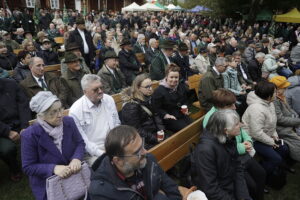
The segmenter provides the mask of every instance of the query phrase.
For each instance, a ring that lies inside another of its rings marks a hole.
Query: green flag
[[[66,24],[68,24],[69,20],[67,10],[65,5],[64,3],[63,16],[63,22]]]
[[[37,0],[35,0],[34,12],[33,17],[35,24],[38,25],[39,23],[39,18],[40,14],[39,16],[39,10],[37,6]]]

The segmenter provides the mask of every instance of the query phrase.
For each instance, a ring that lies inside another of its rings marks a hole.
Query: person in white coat
[[[103,86],[100,77],[96,75],[91,74],[87,74],[81,79],[81,84],[84,94],[81,98],[76,101],[71,107],[69,113],[70,116],[73,117],[81,135],[86,145],[86,153],[84,159],[87,163],[91,166],[98,157],[102,155],[105,151],[104,143],[108,132],[112,129],[120,124],[118,113],[116,108],[115,103],[112,97],[108,95],[103,93]]]

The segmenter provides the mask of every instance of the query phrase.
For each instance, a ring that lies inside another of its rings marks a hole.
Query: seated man
[[[123,125],[112,129],[107,136],[105,143],[106,156],[102,158],[98,166],[94,165],[95,171],[91,178],[91,182],[89,190],[90,200],[106,199],[123,200],[136,199],[169,200],[181,200],[182,198],[178,190],[177,184],[170,178],[166,174],[160,167],[153,156],[153,155],[147,153],[144,147],[144,142],[135,128]]]
[[[152,64],[151,63],[151,62],[155,56],[159,51],[158,44],[159,46],[159,42],[154,38],[151,38],[149,41],[149,46],[147,50],[146,51],[145,59],[146,65]]]
[[[39,57],[32,57],[29,63],[29,67],[31,72],[24,80],[20,82],[21,87],[24,89],[25,93],[30,100],[35,94],[36,94],[40,91],[50,91],[54,94],[60,99],[62,103],[65,108],[69,108],[70,106],[67,101],[67,98],[69,94],[69,90],[64,81],[63,81],[53,73],[44,71],[44,67],[45,65],[43,59]]]
[[[28,126],[28,122],[30,119],[30,112],[27,99],[24,93],[20,88],[17,83],[13,80],[4,78],[0,78],[0,134],[0,158],[6,163],[7,163],[10,169],[11,176],[10,176],[13,181],[19,181],[21,178],[21,169],[16,159],[17,155],[17,148],[15,142],[19,140],[20,136],[20,131]]]
[[[112,97],[108,95],[103,93],[103,85],[98,75],[87,74],[82,77],[81,84],[84,95],[74,103],[70,109],[69,115],[73,117],[81,135],[85,142],[86,146],[86,154],[84,159],[91,166],[98,157],[102,155],[105,151],[104,144],[106,137],[107,133],[116,126],[121,124],[118,115],[115,103]]]
[[[147,47],[145,41],[145,35],[143,34],[138,34],[137,41],[134,45],[133,48],[133,52],[136,53],[141,53],[145,54],[146,52]]]
[[[227,65],[227,64],[224,57],[218,57],[216,60],[215,65],[210,70],[206,72],[200,82],[198,94],[201,107],[202,107],[207,111],[211,109],[212,105],[212,93],[213,91],[224,87],[224,81],[222,75],[222,73],[226,71]]]
[[[37,52],[37,56],[42,58],[44,61],[45,65],[50,65],[59,64],[59,61],[58,54],[52,50],[51,45],[51,43],[49,39],[44,39],[42,43],[41,50]]]
[[[67,86],[68,86],[70,93],[68,96],[68,104],[71,105],[83,95],[83,93],[80,82],[82,78],[86,73],[81,69],[80,64],[80,57],[71,52],[67,52],[65,55],[65,61],[64,61],[67,65],[68,68],[66,73],[62,76],[62,79],[65,80]]]
[[[17,59],[16,55],[11,52],[9,52],[6,46],[3,42],[0,42],[0,67],[3,69],[8,70],[12,70],[16,67],[17,63]]]
[[[20,48],[20,44],[14,40],[12,40],[11,35],[11,33],[6,31],[5,30],[2,34],[2,37],[3,41],[10,52],[11,51],[15,49],[19,49]]]
[[[104,64],[102,68],[100,70],[97,75],[101,78],[103,85],[104,92],[107,94],[115,94],[121,92],[122,89],[126,87],[125,77],[118,67],[118,57],[114,51],[107,51],[104,56]]]

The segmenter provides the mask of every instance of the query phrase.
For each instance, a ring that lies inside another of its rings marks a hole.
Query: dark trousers
[[[187,116],[182,117],[184,118],[180,118],[176,120],[171,119],[163,120],[167,130],[169,130],[175,133],[179,131],[187,126],[191,123],[191,119]]]
[[[83,59],[84,57],[85,62],[91,71],[92,71],[92,69],[91,66],[92,68],[91,63],[91,58],[90,54],[83,54]]]
[[[267,176],[271,175],[275,168],[280,166],[284,166],[285,164],[285,159],[287,159],[288,158],[289,150],[288,146],[285,144],[274,149],[272,146],[261,143],[262,142],[255,141],[254,143],[254,147],[256,151],[259,155],[263,157],[263,159],[261,163],[267,174]]]
[[[263,200],[264,194],[264,190],[266,179],[266,173],[264,169],[255,159],[251,158],[245,164],[245,178],[249,192],[249,193],[252,198],[252,199],[259,200]]]
[[[20,168],[16,158],[17,156],[17,151],[16,144],[9,139],[7,138],[0,138],[0,158],[9,166],[10,170],[13,174],[20,172]]]

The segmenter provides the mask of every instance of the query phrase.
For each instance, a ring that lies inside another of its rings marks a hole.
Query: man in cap
[[[86,73],[81,67],[80,64],[80,57],[79,57],[75,54],[71,52],[67,52],[65,55],[65,60],[64,62],[67,66],[67,72],[62,75],[62,79],[66,81],[66,85],[68,86],[70,93],[68,96],[68,104],[71,105],[83,95],[83,90],[82,90],[80,82],[82,78]]]
[[[163,40],[160,44],[161,51],[155,56],[151,63],[150,70],[150,76],[152,80],[160,80],[164,78],[165,76],[165,70],[167,65],[171,63],[170,59],[173,53],[173,49],[176,43],[171,40]]]
[[[104,94],[102,81],[99,76],[92,74],[87,74],[83,76],[81,82],[81,86],[83,90],[84,95],[74,103],[70,109],[69,115],[74,118],[74,120],[83,139],[84,139],[86,146],[86,153],[84,159],[91,166],[98,157],[102,155],[105,151],[104,145],[106,137],[109,131],[120,124],[118,114],[115,103],[112,97],[106,94]]]
[[[102,68],[100,70],[97,75],[101,78],[103,85],[103,89],[106,94],[111,94],[109,95],[115,94],[121,92],[122,89],[126,87],[126,83],[125,78],[123,74],[118,67],[118,60],[119,58],[114,51],[107,51],[104,56],[104,64]]]
[[[131,85],[133,81],[138,73],[142,72],[142,68],[133,51],[132,50],[131,42],[129,40],[125,39],[121,42],[121,44],[120,45],[122,49],[119,53],[119,58],[120,68],[123,73],[124,74],[127,85]]]
[[[68,40],[67,43],[75,43],[78,45],[79,45],[81,53],[88,67],[91,69],[91,61],[93,61],[95,57],[95,49],[92,38],[91,34],[87,31],[85,27],[85,23],[84,19],[79,17],[79,18],[76,19],[76,24],[77,26],[75,30],[71,32]]]
[[[48,39],[44,39],[42,42],[41,50],[37,52],[37,57],[41,57],[44,61],[44,64],[47,65],[52,65],[61,63],[59,61],[59,59],[58,54],[52,50],[52,45],[50,40]]]
[[[50,91],[58,97],[62,103],[65,108],[69,108],[70,105],[69,105],[67,100],[69,93],[68,87],[66,85],[65,81],[64,81],[56,75],[50,72],[45,72],[44,69],[45,65],[43,59],[39,57],[32,57],[29,63],[29,67],[31,72],[24,80],[20,82],[21,87],[24,89],[25,93],[30,100],[35,94],[36,94],[40,91]]]
[[[68,43],[65,47],[65,51],[66,53],[71,52],[75,54],[79,59],[80,68],[87,74],[91,73],[90,69],[88,67],[85,62],[84,58],[82,56],[79,45],[78,45],[75,43]],[[61,61],[61,71],[62,77],[67,71],[67,67],[68,69],[66,62],[65,64],[65,59],[64,57]]]
[[[197,73],[192,69],[190,68],[189,57],[189,51],[188,46],[184,43],[180,43],[178,46],[178,51],[176,51],[173,55],[171,59],[171,61],[178,65],[180,67],[180,71],[181,77],[184,81],[187,81],[189,76],[190,76]]]
[[[3,31],[2,35],[3,41],[6,45],[9,51],[11,52],[15,49],[19,49],[20,47],[19,43],[14,40],[12,40],[11,35],[12,34],[6,31]]]
[[[37,40],[34,41],[34,45],[37,51],[40,51],[41,49],[42,43],[44,39],[47,39],[47,35],[48,36],[45,32],[41,31],[37,33]]]

